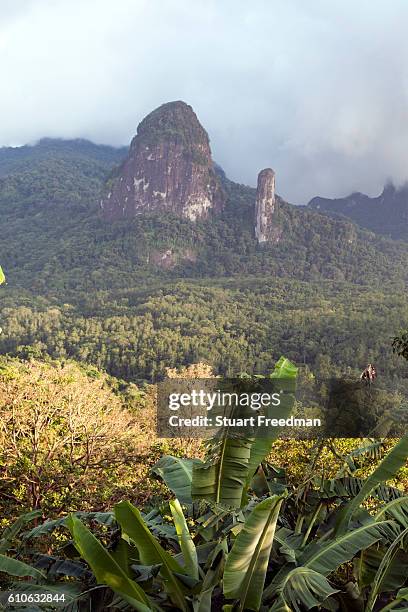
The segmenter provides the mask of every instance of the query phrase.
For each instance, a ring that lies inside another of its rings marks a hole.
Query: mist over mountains
[[[395,239],[408,240],[408,184],[397,189],[392,183],[388,183],[379,196],[371,198],[363,193],[356,192],[346,197],[333,199],[318,197],[313,198],[307,205],[313,209],[333,215],[348,218],[352,220],[359,225],[381,235],[387,236]]]

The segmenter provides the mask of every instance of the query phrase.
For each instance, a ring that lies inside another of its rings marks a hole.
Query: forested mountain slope
[[[317,371],[335,366],[356,371],[369,359],[378,361],[387,378],[404,375],[396,358],[391,355],[390,340],[394,332],[408,324],[405,295],[408,272],[408,247],[357,228],[349,221],[331,218],[310,209],[295,207],[277,198],[278,208],[275,221],[281,234],[278,242],[259,245],[254,237],[253,216],[256,190],[230,181],[217,169],[227,199],[222,213],[197,223],[173,214],[145,213],[131,219],[108,221],[101,216],[98,202],[107,182],[126,152],[79,141],[46,141],[25,149],[18,157],[14,150],[0,150],[0,212],[1,216],[0,255],[8,283],[1,295],[1,322],[0,351],[21,355],[34,354],[78,358],[95,364],[120,377],[131,379],[153,379],[161,376],[166,367],[204,360],[221,372],[265,371],[282,352]]]
[[[408,247],[373,235],[357,228],[349,221],[329,218],[317,212],[288,204],[280,200],[275,222],[279,226],[281,237],[277,243],[258,245],[254,237],[252,218],[255,196],[255,189],[233,183],[221,176],[227,199],[223,214],[197,223],[170,214],[148,213],[124,220],[106,221],[100,214],[97,202],[106,180],[123,151],[117,151],[109,163],[94,156],[84,158],[82,141],[76,158],[72,153],[75,143],[53,142],[52,153],[48,158],[37,160],[36,147],[30,147],[35,158],[31,161],[25,160],[30,170],[14,170],[0,180],[0,206],[3,230],[0,237],[0,251],[10,287],[17,286],[45,294],[74,289],[78,291],[116,286],[126,287],[142,278],[206,277],[210,276],[266,274],[309,280],[324,278],[361,283],[382,282],[386,279],[405,282],[408,274]]]
[[[312,209],[321,211],[331,215],[350,219],[359,225],[376,233],[396,239],[408,241],[408,185],[397,188],[390,184],[386,185],[380,196],[371,198],[363,193],[353,193],[347,197],[334,199],[316,197],[311,200],[308,205]]]

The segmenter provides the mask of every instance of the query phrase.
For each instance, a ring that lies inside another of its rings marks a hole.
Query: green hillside
[[[391,339],[395,331],[408,325],[405,291],[408,274],[408,245],[381,238],[357,228],[353,224],[279,201],[277,221],[283,233],[279,243],[260,247],[253,237],[252,218],[255,190],[229,181],[220,173],[229,201],[223,216],[195,224],[170,215],[141,215],[130,221],[108,223],[99,217],[98,198],[105,181],[124,151],[78,142],[53,141],[30,148],[24,148],[17,169],[14,150],[0,150],[0,167],[8,171],[1,180],[0,207],[3,231],[0,237],[1,259],[8,283],[1,296],[2,313],[0,351],[21,355],[31,354],[86,360],[122,378],[150,380],[161,376],[166,367],[207,360],[218,372],[265,371],[282,352],[316,371],[334,367],[355,372],[373,359],[387,378],[403,377],[402,365],[391,354]]]

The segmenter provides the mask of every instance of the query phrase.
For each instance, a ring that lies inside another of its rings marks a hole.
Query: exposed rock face
[[[120,168],[117,176],[108,182],[105,194],[100,204],[105,216],[110,219],[129,218],[145,212],[170,212],[194,221],[206,218],[211,211],[220,212],[226,199],[219,178],[214,170],[208,136],[191,107],[183,102],[179,101],[162,105],[147,116],[138,126],[137,134],[132,141],[128,156]]]
[[[197,259],[197,257],[193,250],[187,248],[176,251],[170,248],[163,250],[155,250],[150,253],[148,258],[148,262],[151,263],[160,268],[167,269],[173,269],[177,265],[186,262],[194,263]]]
[[[272,169],[266,168],[261,171],[258,176],[257,189],[255,208],[255,234],[259,243],[270,241],[276,239],[274,228],[273,219],[276,204],[275,193],[275,174]]]

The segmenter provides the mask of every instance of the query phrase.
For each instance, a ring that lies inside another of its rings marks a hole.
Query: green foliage
[[[253,476],[259,464],[263,461],[270,451],[274,437],[253,439],[242,436],[232,437],[225,427],[220,433],[211,440],[207,446],[207,456],[203,462],[195,462],[193,466],[192,493],[192,499],[199,499],[204,498],[218,504],[222,504],[232,507],[240,507],[246,499],[247,491]],[[298,370],[288,359],[280,357],[270,378],[280,378],[295,382]],[[274,408],[274,417],[279,419],[288,417],[293,407],[295,384],[293,384],[293,388],[288,390],[287,397],[279,406]],[[275,437],[278,436],[279,431],[275,429]]]
[[[222,179],[229,199],[223,216],[197,225],[175,218],[146,215],[128,222],[107,224],[98,216],[96,194],[120,158],[120,153],[83,144],[46,142],[36,147],[0,152],[0,213],[8,235],[0,243],[8,284],[2,296],[2,326],[0,349],[32,360],[24,365],[2,361],[2,423],[14,425],[9,406],[22,406],[21,419],[32,413],[45,420],[43,445],[34,455],[28,443],[35,422],[23,419],[17,461],[11,464],[6,427],[0,466],[7,475],[0,484],[7,506],[40,507],[59,516],[39,524],[39,511],[22,517],[6,529],[0,541],[1,587],[72,589],[79,610],[81,592],[87,609],[173,609],[207,612],[213,607],[298,611],[315,607],[344,608],[348,592],[366,609],[389,609],[406,605],[406,577],[397,572],[407,553],[408,510],[403,492],[394,486],[406,463],[408,451],[405,437],[382,459],[388,444],[376,441],[340,451],[332,441],[304,444],[304,454],[312,456],[309,466],[301,461],[300,447],[281,442],[228,439],[213,440],[203,461],[180,459],[168,445],[138,440],[136,458],[127,467],[144,464],[137,485],[147,480],[147,468],[165,447],[166,456],[152,469],[181,500],[171,500],[143,513],[128,502],[114,503],[135,493],[134,479],[110,467],[109,461],[129,449],[128,443],[100,450],[98,479],[93,478],[91,463],[84,465],[82,451],[74,458],[61,442],[67,434],[69,420],[64,412],[45,419],[47,410],[70,405],[64,389],[76,392],[105,385],[106,379],[89,367],[86,383],[70,363],[60,363],[57,386],[43,367],[45,382],[36,396],[36,356],[81,360],[121,377],[101,396],[99,387],[93,396],[87,421],[103,407],[130,408],[132,392],[139,402],[145,396],[122,380],[157,380],[167,368],[206,360],[222,375],[242,371],[261,373],[269,371],[283,348],[292,361],[307,363],[317,375],[328,376],[333,372],[356,376],[360,367],[382,355],[381,376],[395,392],[406,390],[398,357],[387,353],[390,334],[407,326],[406,286],[408,246],[373,236],[344,221],[278,202],[277,228],[281,241],[263,248],[256,244],[252,230],[254,190]],[[60,516],[66,507],[79,507],[80,495],[91,510],[115,503],[115,513],[86,513]],[[153,262],[163,248],[175,252],[174,267],[164,270]],[[267,461],[269,451],[285,463],[286,472]],[[137,413],[144,437],[153,425]],[[339,474],[332,476],[326,457],[340,464]],[[58,454],[48,460],[49,442],[57,443]],[[82,435],[76,436],[74,448],[87,445]],[[405,339],[393,346],[404,357]],[[25,487],[18,474],[29,474],[30,487]],[[305,366],[302,374],[313,376]]]
[[[228,374],[241,371],[266,373],[283,350],[294,363],[306,362],[315,374],[334,370],[356,374],[370,359],[378,365],[382,378],[391,384],[400,377],[401,363],[389,350],[389,338],[395,330],[407,326],[408,317],[405,291],[408,266],[407,246],[373,236],[360,230],[347,221],[334,220],[303,207],[294,207],[279,200],[277,226],[283,232],[279,242],[259,247],[253,235],[254,189],[228,181],[218,169],[228,200],[223,215],[198,224],[169,215],[141,215],[131,220],[107,223],[99,216],[98,201],[106,178],[126,152],[76,141],[44,141],[33,147],[0,150],[0,214],[6,231],[0,241],[0,249],[8,283],[0,298],[2,311],[1,352],[22,356],[72,358],[92,364],[120,378],[130,380],[155,380],[163,376],[166,368],[204,360],[214,366],[217,373]],[[174,266],[166,269],[156,263],[167,249],[172,249]]]
[[[39,571],[25,563],[18,560],[5,555],[0,555],[0,571],[12,576],[24,577],[28,576],[34,578],[41,579],[45,576]]]
[[[160,572],[163,579],[164,586],[169,595],[171,600],[177,608],[183,612],[187,610],[185,599],[185,589],[183,584],[178,577],[183,574],[188,575],[178,561],[165,550],[151,533],[143,519],[139,510],[127,502],[121,502],[115,508],[115,515],[124,535],[131,539],[138,551],[141,564],[145,566],[156,565],[161,565]]]
[[[276,496],[266,499],[255,506],[238,535],[227,557],[223,579],[223,589],[225,597],[229,599],[238,599],[240,603],[238,608],[240,612],[246,609],[259,610],[272,546],[279,513],[283,498]]]
[[[66,508],[88,511],[110,507],[124,495],[139,503],[158,493],[162,486],[148,476],[149,467],[160,457],[162,449],[152,432],[155,424],[152,397],[153,389],[147,389],[147,394],[134,385],[115,380],[94,369],[71,362],[58,363],[22,362],[14,359],[0,358],[0,512],[10,520],[23,511],[41,507],[46,516],[54,519]],[[168,445],[168,452],[177,453],[177,444]]]
[[[381,483],[385,482],[391,479],[398,470],[405,465],[408,455],[408,434],[406,434],[393,448],[383,460],[373,473],[367,478],[357,495],[348,504],[343,510],[340,515],[336,527],[336,533],[344,533],[354,512],[358,509],[361,504],[371,492],[376,487]]]
[[[333,199],[315,197],[308,205],[320,211],[324,211],[329,215],[351,219],[359,225],[376,233],[402,240],[408,240],[407,207],[407,199],[408,191],[406,185],[396,188],[389,182],[379,196],[371,198],[361,193],[354,193],[345,198]]]
[[[121,567],[107,550],[82,522],[73,516],[71,516],[67,523],[74,541],[79,553],[88,563],[92,569],[98,582],[109,586],[123,598],[131,604],[131,606],[139,612],[145,612],[150,609],[148,600],[142,588],[134,581],[129,578],[126,571]]]
[[[120,531],[102,516],[102,524],[114,529],[111,536],[97,528],[92,514],[74,515],[53,524],[51,529],[68,526],[78,553],[72,557],[73,567],[61,570],[75,577],[74,585],[85,599],[93,597],[89,578],[80,569],[81,558],[87,562],[104,595],[104,604],[120,605],[121,609],[150,610],[163,608],[200,612],[207,612],[211,609],[262,610],[297,612],[313,608],[334,609],[346,605],[352,591],[362,610],[391,610],[403,601],[407,577],[401,566],[408,557],[408,506],[406,497],[390,500],[365,509],[359,504],[380,478],[393,479],[408,451],[405,444],[397,443],[362,484],[358,509],[352,501],[354,494],[332,486],[333,497],[327,498],[323,490],[311,482],[294,487],[287,483],[283,494],[257,496],[250,491],[247,504],[238,509],[207,501],[204,497],[183,507],[176,499],[144,515],[127,501],[115,505],[114,515]],[[35,583],[51,585],[49,563],[27,565],[26,570]],[[334,526],[345,499],[354,506],[341,534],[336,534]],[[35,515],[20,518],[6,533],[2,541],[15,537]],[[347,456],[370,458],[374,444],[365,442]],[[167,459],[156,472],[167,479],[177,463]],[[24,536],[29,539],[41,536],[40,526]],[[15,567],[6,564],[2,566],[12,580]],[[33,553],[25,550],[26,560],[17,559],[26,565]],[[58,557],[53,559],[53,566],[64,567]],[[221,480],[220,488],[229,486],[226,478]],[[263,462],[263,472],[269,474],[268,464]],[[191,471],[184,471],[185,477],[190,481]],[[345,463],[354,474],[356,466]],[[50,532],[50,525],[45,524],[45,533]],[[192,488],[196,485],[192,472]],[[8,553],[6,561],[14,557]],[[86,521],[94,528],[85,527]]]
[[[198,581],[199,579],[199,572],[197,552],[189,531],[179,500],[176,499],[169,502],[170,507],[177,534],[180,547],[183,554],[185,569],[188,574]]]
[[[398,336],[394,338],[392,346],[393,346],[394,352],[408,360],[408,331],[404,331]]]
[[[180,501],[182,503],[192,503],[191,489],[193,466],[197,460],[164,455],[152,468],[152,473],[163,479],[167,486]]]
[[[166,368],[202,361],[211,364],[217,373],[231,376],[236,372],[263,373],[270,370],[283,347],[288,357],[295,363],[306,362],[315,375],[329,378],[335,372],[340,375],[350,374],[356,377],[370,359],[379,366],[379,384],[386,382],[393,388],[403,382],[405,370],[403,361],[391,352],[389,339],[408,319],[408,308],[405,291],[385,285],[382,289],[370,289],[329,282],[325,284],[261,278],[207,281],[157,282],[138,282],[129,289],[97,291],[91,282],[93,273],[89,271],[86,282],[86,294],[82,293],[77,280],[77,290],[70,292],[70,300],[80,303],[76,306],[67,302],[58,305],[49,303],[46,299],[25,294],[15,302],[16,290],[11,288],[9,274],[7,288],[0,297],[2,303],[0,352],[22,356],[51,357],[55,359],[71,358],[92,364],[119,378],[135,380],[155,380],[163,376]],[[116,282],[117,274],[107,268],[102,281]]]
[[[175,141],[188,148],[197,148],[201,145],[208,145],[208,136],[206,132],[195,117],[191,107],[182,102],[173,102],[164,104],[147,115],[139,125],[137,131],[139,140],[144,146],[158,143],[164,141]]]

